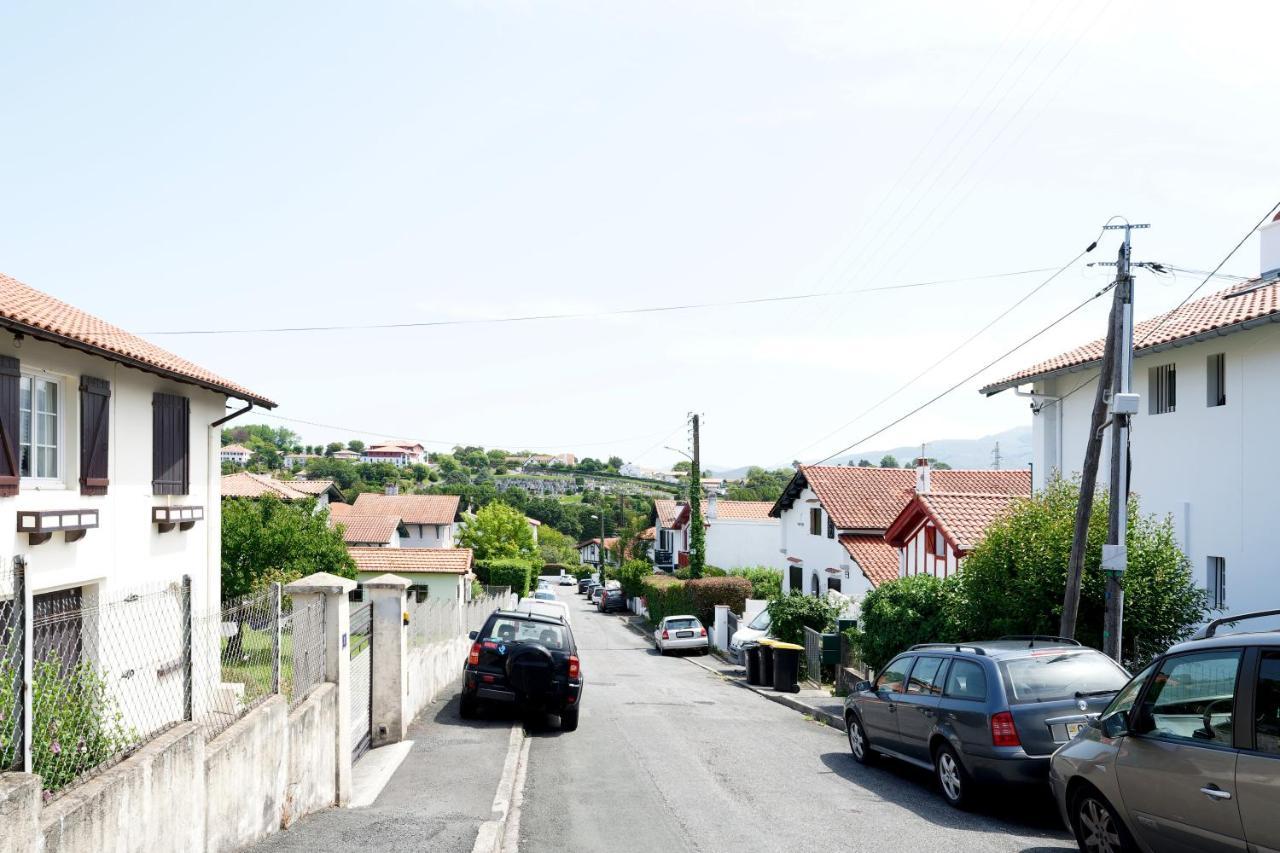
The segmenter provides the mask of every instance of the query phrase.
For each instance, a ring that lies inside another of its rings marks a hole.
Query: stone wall
[[[336,799],[337,725],[337,691],[333,683],[324,683],[313,690],[288,717],[288,765],[285,795],[280,824],[285,829],[300,817],[332,805]]]
[[[280,828],[286,791],[287,752],[291,744],[286,735],[287,702],[283,696],[273,695],[207,743],[204,776],[206,803],[204,849],[210,853],[224,853],[237,850],[265,837]]]

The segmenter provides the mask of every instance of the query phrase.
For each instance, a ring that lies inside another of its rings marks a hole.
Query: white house
[[[349,547],[348,550],[357,566],[357,583],[388,573],[407,578],[411,584],[407,591],[419,601],[428,600],[451,599],[461,602],[470,599],[471,582],[474,577],[472,571],[472,551],[467,548],[417,548]]]
[[[590,539],[578,544],[577,548],[579,552],[581,565],[600,565],[600,541],[599,537]],[[619,537],[606,537],[604,541],[606,564],[611,565],[616,564],[615,552],[619,542]]]
[[[1191,302],[1178,309],[1135,324],[1134,391],[1141,396],[1141,413],[1133,418],[1131,490],[1139,496],[1143,512],[1170,517],[1197,579],[1209,591],[1211,602],[1231,612],[1280,608],[1280,585],[1276,580],[1272,510],[1280,460],[1269,451],[1280,419],[1280,283],[1280,216],[1260,229],[1262,277]],[[1098,340],[1017,372],[982,389],[987,396],[1011,389],[1028,396],[1032,413],[1035,484],[1037,489],[1058,472],[1068,477],[1081,470],[1103,343]],[[1104,443],[1098,483],[1108,482],[1109,441]],[[1136,303],[1141,306],[1141,282]]]
[[[247,465],[253,453],[250,449],[238,444],[230,444],[220,448],[220,462],[229,462],[242,467]]]
[[[363,450],[359,456],[360,461],[370,463],[387,462],[400,467],[422,463],[425,457],[425,449],[421,444],[413,443],[386,443],[370,445]]]
[[[858,600],[874,586],[900,576],[898,551],[885,540],[886,533],[915,494],[918,472],[910,469],[839,466],[800,466],[770,512],[780,521],[780,549],[784,567],[783,590],[800,590],[815,595],[831,589]],[[932,470],[931,487],[939,491],[990,494],[1023,494],[1029,492],[1029,471],[1024,470]]]
[[[390,495],[371,493],[357,495],[353,510],[355,514],[395,516],[401,519],[403,531],[401,548],[451,548],[455,546],[460,520],[459,497],[447,495]]]
[[[343,497],[333,480],[278,480],[268,475],[249,472],[238,472],[234,474],[224,475],[221,479],[221,495],[223,499],[274,497],[285,502],[310,498],[315,499],[317,510],[343,504]]]
[[[199,614],[218,610],[221,594],[221,426],[253,406],[275,407],[270,400],[106,322],[9,277],[0,274],[0,510],[0,530],[6,531],[6,559],[22,557],[39,612],[41,601],[84,612],[143,587],[176,586],[185,574],[191,577],[192,608]],[[140,691],[138,695],[182,697],[181,675],[146,664],[180,647],[178,639],[145,635],[145,619],[134,632],[98,633],[99,621],[91,618],[66,619],[78,631],[77,654],[100,662],[110,656],[117,668],[136,667],[138,676],[114,689]],[[229,413],[228,400],[243,401]]]
[[[337,451],[332,454],[331,458],[336,459],[355,462],[361,460],[361,454],[347,449],[343,449]]]
[[[706,564],[726,569],[756,566],[778,567],[778,520],[770,515],[773,504],[767,502],[722,500],[713,492],[701,505],[705,530]],[[666,571],[687,564],[690,541],[690,507],[687,501],[660,499],[655,501],[654,553],[656,565]]]
[[[1021,494],[949,492],[932,489],[932,474],[927,459],[918,459],[915,492],[883,537],[897,551],[899,576],[929,574],[942,578],[958,573],[970,550],[982,540],[988,527],[1012,508],[1016,501],[1031,494],[1029,471],[1025,479],[1027,491]]]
[[[336,514],[330,513],[329,522],[330,528],[342,527],[344,541],[349,547],[367,547],[400,548],[405,532],[402,521],[399,517],[390,515],[361,515],[349,511]]]
[[[298,453],[291,453],[283,455],[282,460],[283,467],[290,470],[297,468],[303,468],[312,460],[320,457],[314,454]]]

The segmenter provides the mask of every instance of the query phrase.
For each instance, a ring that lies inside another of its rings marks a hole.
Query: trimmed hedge
[[[647,560],[633,559],[625,562],[615,572],[615,576],[620,582],[625,595],[629,598],[645,595],[643,584],[645,580],[654,574],[653,567]]]
[[[731,576],[745,578],[752,583],[752,599],[772,600],[781,596],[781,588],[782,572],[777,569],[760,566],[733,569],[730,573]]]
[[[745,600],[751,592],[751,583],[743,578],[719,577],[703,578],[685,581],[661,575],[645,577],[641,583],[642,594],[645,598],[650,623],[655,625],[667,616],[691,614],[697,616],[709,630],[714,624],[715,604],[727,604],[734,613],[741,613],[745,606]]]
[[[696,612],[692,595],[685,589],[685,582],[665,575],[653,575],[644,579],[641,584],[650,623],[656,625],[666,616],[690,614]]]
[[[557,575],[563,572],[568,573],[572,573],[575,568],[561,563],[546,563],[542,566],[541,575]]]
[[[473,564],[473,570],[482,583],[493,586],[508,586],[521,597],[528,596],[535,570],[533,565],[527,561],[514,558],[502,558],[489,560],[476,560]]]

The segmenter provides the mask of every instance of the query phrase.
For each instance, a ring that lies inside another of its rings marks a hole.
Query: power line
[[[1053,268],[1039,268],[1009,272],[954,278],[902,283],[854,289],[842,289],[793,295],[749,298],[744,299],[598,311],[574,312],[506,317],[424,321],[380,324],[354,324],[281,327],[174,330],[145,332],[149,335],[211,335],[373,330],[514,323],[553,320],[581,319],[694,310],[829,298],[838,296],[890,291],[1002,278],[1045,272]]]

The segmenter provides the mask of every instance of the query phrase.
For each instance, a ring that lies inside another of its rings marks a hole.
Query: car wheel
[[[1090,853],[1130,853],[1137,850],[1136,846],[1123,823],[1103,796],[1090,787],[1085,787],[1074,797],[1070,813],[1073,830],[1080,850]]]
[[[661,657],[666,655],[666,651],[663,647],[661,642],[656,642],[656,648]]]
[[[875,763],[877,755],[872,749],[860,719],[856,714],[850,713],[846,718],[846,732],[852,756],[859,764],[868,765]]]
[[[571,710],[565,710],[560,713],[561,730],[565,732],[570,732],[574,731],[578,728],[579,718],[579,710],[575,708]]]
[[[460,717],[464,719],[472,719],[476,717],[478,713],[478,700],[473,697],[470,697],[464,694],[460,699],[459,710]]]
[[[973,799],[973,782],[958,756],[950,746],[944,744],[938,748],[935,754],[935,775],[944,799],[952,806],[960,809],[967,808]]]

